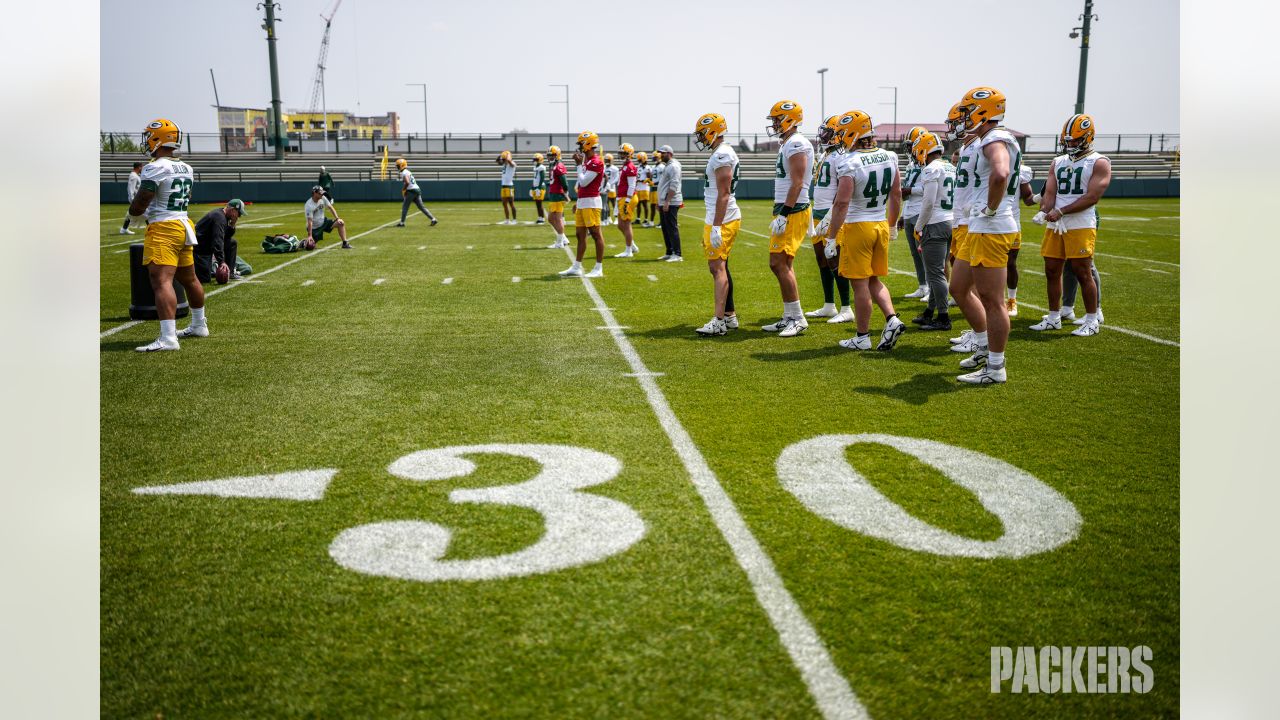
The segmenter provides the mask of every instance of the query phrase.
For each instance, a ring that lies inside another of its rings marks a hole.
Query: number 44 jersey
[[[845,223],[887,221],[886,210],[894,179],[899,172],[896,152],[872,147],[845,153],[836,170],[837,178],[849,175],[855,184]]]
[[[142,169],[140,189],[153,191],[155,195],[144,213],[149,223],[171,220],[183,220],[188,218],[187,207],[190,201],[193,182],[193,169],[183,161],[163,156],[151,162]]]

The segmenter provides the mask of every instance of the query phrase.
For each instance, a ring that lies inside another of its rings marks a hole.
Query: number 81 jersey
[[[193,183],[193,169],[184,162],[167,157],[162,157],[151,162],[144,167],[141,174],[140,190],[152,190],[155,194],[145,212],[145,217],[149,223],[187,219],[187,207],[190,202]]]
[[[1096,152],[1091,152],[1078,159],[1073,159],[1068,155],[1062,155],[1054,158],[1051,168],[1052,177],[1047,182],[1056,182],[1055,208],[1061,210],[1077,200],[1087,192],[1089,184],[1096,161],[1104,156]],[[1091,206],[1083,211],[1067,214],[1062,218],[1068,230],[1091,228],[1097,228],[1096,206]]]

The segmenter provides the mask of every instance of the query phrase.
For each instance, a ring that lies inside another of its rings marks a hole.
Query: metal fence
[[[549,145],[558,145],[567,155],[576,146],[576,136],[562,133],[482,133],[404,134],[397,137],[360,138],[334,137],[334,132],[327,138],[290,133],[287,140],[288,153],[295,155],[320,154],[382,154],[385,149],[391,155],[501,152],[508,149],[523,155],[545,151]],[[249,137],[211,133],[187,133],[184,138],[185,152],[266,155],[274,153],[274,145],[261,136]],[[1098,135],[1093,144],[1102,153],[1169,153],[1179,150],[1181,136],[1176,133]],[[675,152],[686,153],[697,151],[690,133],[605,133],[600,135],[602,146],[611,152],[624,142],[633,145],[637,151],[651,152],[662,145],[670,145]],[[139,133],[101,132],[101,150],[110,154],[138,152],[141,139]],[[761,134],[726,135],[726,140],[741,152],[766,152],[777,150],[778,140]],[[1056,152],[1059,148],[1058,136],[1053,134],[1026,135],[1024,148],[1028,152]],[[881,142],[893,146],[902,141],[901,137],[881,138]]]

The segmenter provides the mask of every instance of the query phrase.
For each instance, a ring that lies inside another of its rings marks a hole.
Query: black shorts
[[[311,235],[312,239],[317,242],[321,241],[324,233],[332,231],[335,225],[335,220],[331,218],[326,218],[322,225],[313,227]]]

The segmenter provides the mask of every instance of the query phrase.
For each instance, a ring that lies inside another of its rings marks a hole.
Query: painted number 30
[[[780,483],[810,511],[845,528],[916,551],[953,556],[1018,558],[1051,550],[1075,538],[1082,520],[1072,503],[1021,469],[980,453],[932,441],[886,435],[823,435],[787,447],[776,461]],[[540,574],[598,562],[628,549],[645,535],[646,526],[635,510],[623,502],[580,491],[612,481],[623,467],[615,457],[593,450],[562,445],[490,444],[423,450],[399,458],[388,467],[389,474],[418,483],[466,477],[477,469],[467,455],[506,454],[537,461],[542,470],[530,480],[516,484],[454,490],[448,495],[452,503],[485,503],[529,508],[542,515],[545,529],[541,539],[526,548],[500,556],[466,559],[444,559],[452,537],[449,528],[421,520],[393,520],[366,524],[344,530],[330,543],[329,554],[339,565],[359,573],[417,581],[484,580]],[[916,518],[883,495],[845,459],[845,448],[862,443],[883,444],[919,459],[976,496],[987,511],[999,518],[1005,531],[997,540],[986,541],[958,536]],[[134,489],[138,494],[188,494],[318,501],[337,470],[328,469]]]

